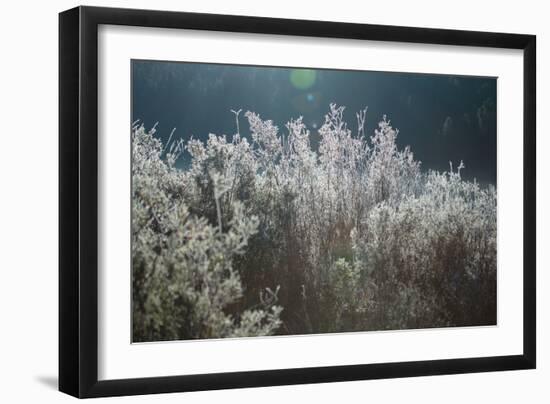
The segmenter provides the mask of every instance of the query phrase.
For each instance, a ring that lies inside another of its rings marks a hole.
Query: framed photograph
[[[78,398],[523,369],[536,367],[535,208],[536,36],[525,35],[157,11],[79,7],[59,14],[60,267],[59,272],[59,389]]]

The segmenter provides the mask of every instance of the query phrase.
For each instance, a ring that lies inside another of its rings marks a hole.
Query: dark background
[[[205,139],[209,133],[231,135],[236,132],[235,117],[229,109],[241,109],[240,130],[242,135],[249,136],[248,125],[243,115],[248,110],[259,113],[263,119],[272,119],[282,132],[288,119],[302,116],[312,133],[312,145],[318,142],[317,129],[323,124],[329,103],[333,102],[346,107],[344,117],[350,129],[356,132],[357,124],[355,113],[368,105],[366,133],[370,136],[385,113],[391,121],[393,126],[399,129],[398,143],[400,147],[409,145],[424,169],[448,170],[450,159],[456,168],[462,159],[466,167],[461,174],[468,179],[476,178],[481,184],[496,184],[496,79],[483,77],[316,69],[312,70],[285,68],[135,60],[132,63],[132,122],[139,118],[148,129],[158,121],[157,134],[165,142],[174,127],[175,137],[187,140],[191,137]],[[179,163],[185,165],[185,158]]]

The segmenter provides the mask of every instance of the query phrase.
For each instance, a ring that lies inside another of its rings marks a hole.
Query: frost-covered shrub
[[[281,308],[271,302],[257,309],[243,311],[233,315],[227,312],[227,307],[242,298],[243,288],[239,275],[232,265],[234,257],[243,254],[250,238],[257,230],[258,218],[246,214],[243,205],[237,201],[232,202],[231,219],[222,226],[220,213],[218,226],[209,223],[207,219],[191,213],[185,200],[189,183],[189,173],[184,173],[174,168],[175,154],[180,152],[180,145],[170,152],[165,159],[161,158],[163,150],[159,141],[153,137],[154,131],[148,132],[142,126],[133,128],[132,200],[133,204],[132,240],[133,286],[133,340],[138,341],[268,335],[279,327]],[[214,182],[212,198],[217,202],[227,190],[219,174],[211,173]]]
[[[211,134],[205,142],[195,139],[162,145],[153,134],[138,126],[133,130],[134,336],[141,340],[306,333],[488,324],[496,324],[496,189],[463,180],[459,172],[422,172],[410,149],[396,147],[398,132],[384,115],[372,137],[365,136],[366,109],[358,113],[356,134],[344,122],[344,108],[331,104],[323,125],[318,129],[319,145],[317,151],[310,145],[310,132],[301,118],[289,120],[284,131],[252,111],[244,114],[250,128],[250,140],[239,134],[239,111],[235,113],[237,133],[230,138]],[[187,152],[187,169],[176,169],[174,165],[180,154]]]
[[[395,206],[384,201],[370,212],[366,221],[366,232],[355,239],[356,261],[373,285],[369,296],[375,303],[368,322],[375,324],[375,328],[419,328],[441,326],[491,324],[496,323],[496,194],[494,188],[482,189],[476,184],[462,181],[459,173],[442,173],[430,172],[424,179],[421,195],[411,195]]]
[[[386,202],[394,206],[404,199],[417,192],[420,179],[420,163],[414,160],[413,155],[408,146],[402,151],[397,150],[396,139],[399,131],[391,127],[390,123],[384,114],[383,119],[379,124],[379,128],[375,130],[375,135],[371,138],[373,146],[370,161],[369,159],[368,170],[365,177],[370,200],[373,205]]]

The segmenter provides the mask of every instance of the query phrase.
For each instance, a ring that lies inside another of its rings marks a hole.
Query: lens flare
[[[290,73],[290,81],[293,86],[298,89],[303,90],[307,89],[313,86],[316,80],[316,71],[308,69],[293,69]]]

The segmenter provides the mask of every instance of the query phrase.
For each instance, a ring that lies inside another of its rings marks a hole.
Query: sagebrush
[[[156,128],[148,129],[136,122],[132,128],[132,183],[133,341],[143,341],[314,333],[496,324],[496,188],[462,180],[463,162],[446,172],[424,171],[409,148],[399,150],[396,143],[398,132],[384,116],[371,138],[365,134],[366,109],[356,114],[357,129],[354,134],[343,119],[344,108],[332,104],[319,131],[319,145],[314,149],[310,143],[311,134],[301,118],[289,121],[283,134],[273,123],[250,111],[244,114],[250,128],[250,140],[239,133],[240,111],[234,111],[238,132],[229,138],[211,134],[205,142],[193,138],[187,142],[169,140],[164,146],[155,135]],[[186,169],[176,168],[176,160],[184,158]]]

